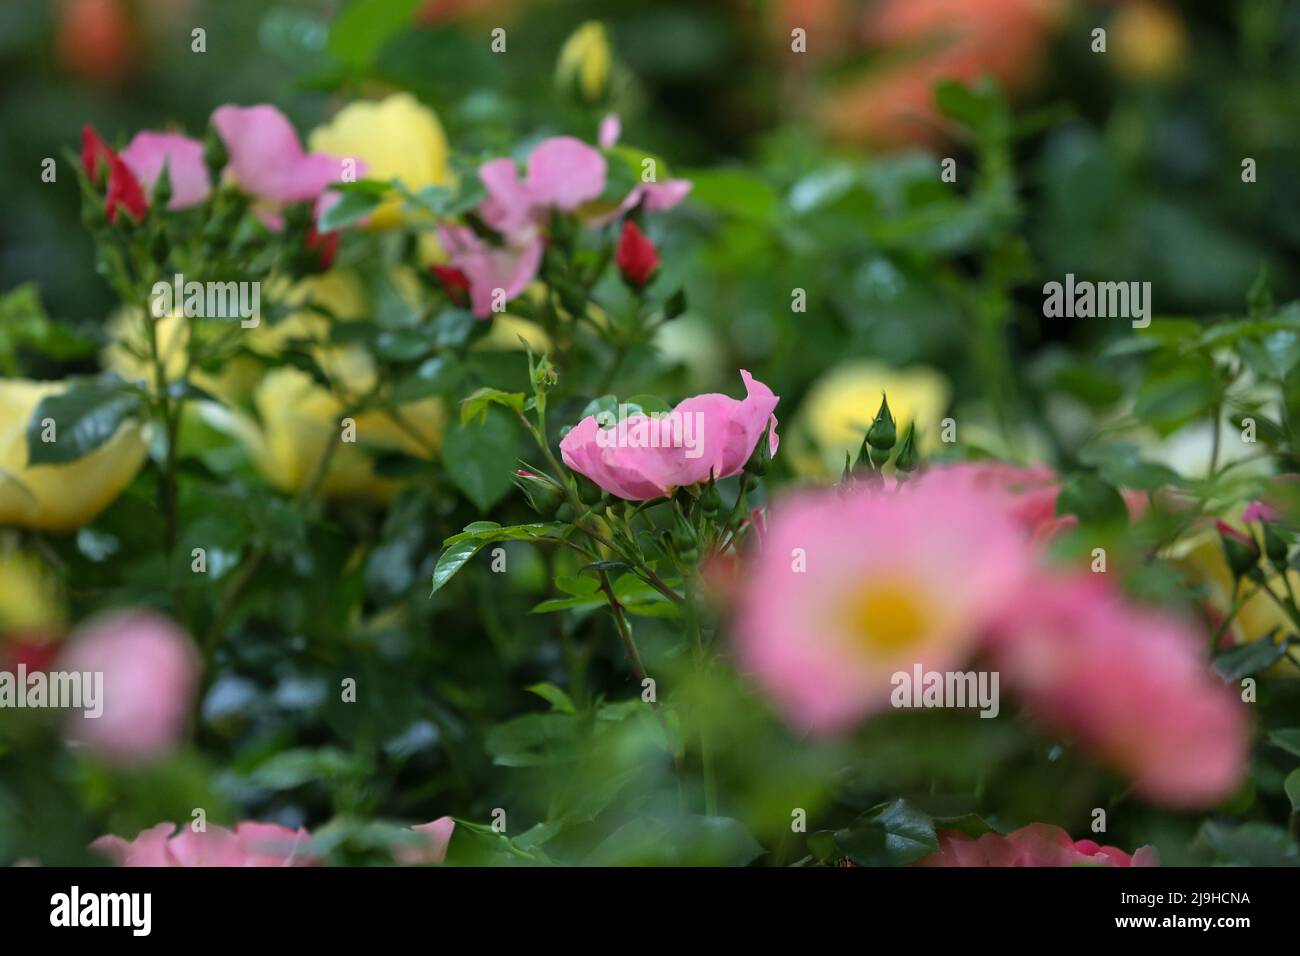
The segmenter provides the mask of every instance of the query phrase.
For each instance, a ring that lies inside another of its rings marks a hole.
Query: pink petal
[[[599,151],[573,137],[555,137],[542,141],[529,156],[527,177],[525,184],[535,201],[551,206],[565,212],[572,212],[583,204],[599,197],[605,189],[607,170],[606,161]]]
[[[657,183],[646,183],[640,187],[643,193],[644,208],[648,211],[666,211],[672,209],[683,201],[691,190],[693,185],[689,180],[675,179]]]
[[[423,837],[422,845],[404,845],[394,848],[394,856],[398,862],[409,865],[431,864],[440,864],[444,861],[455,826],[455,820],[447,815],[427,823],[408,828]]]
[[[142,131],[136,134],[121,154],[121,158],[139,181],[147,194],[151,192],[165,164],[168,170],[172,193],[168,208],[172,210],[182,210],[202,203],[211,192],[211,180],[204,158],[204,145],[199,141],[179,134]]]
[[[484,222],[492,228],[504,234],[526,228],[534,223],[535,199],[519,178],[517,165],[512,159],[502,158],[483,163],[478,170],[479,176],[488,192],[480,206],[479,213]]]
[[[609,150],[617,143],[621,136],[621,120],[619,116],[611,113],[605,116],[600,122],[598,130],[598,144],[601,149]]]

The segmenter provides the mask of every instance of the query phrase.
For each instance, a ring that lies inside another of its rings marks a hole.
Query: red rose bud
[[[445,265],[432,265],[431,270],[450,300],[457,306],[465,306],[469,301],[470,282],[464,272],[457,268]]]
[[[108,186],[105,209],[107,218],[110,223],[116,223],[118,210],[125,210],[129,217],[137,222],[143,219],[149,206],[141,185],[120,157],[110,152],[108,158]]]
[[[334,262],[337,255],[340,236],[337,230],[324,233],[319,232],[313,223],[308,229],[305,239],[305,246],[309,252],[315,252],[321,270],[328,270]]]
[[[100,160],[105,164],[103,168],[107,168],[114,154],[91,124],[83,125],[81,159],[83,168],[92,183],[98,183],[100,176]]]
[[[653,244],[637,225],[630,220],[625,219],[615,257],[616,263],[625,280],[635,288],[641,288],[651,279],[657,270],[660,262],[658,254]]]

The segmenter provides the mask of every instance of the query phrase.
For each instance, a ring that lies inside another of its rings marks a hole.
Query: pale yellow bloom
[[[252,395],[258,418],[236,410],[208,408],[209,420],[240,438],[260,472],[282,492],[297,493],[314,480],[326,454],[332,455],[317,490],[326,497],[387,503],[397,491],[398,484],[375,474],[371,452],[399,452],[431,461],[440,450],[446,415],[443,401],[436,396],[400,406],[392,413],[374,409],[352,416],[354,436],[347,430],[344,406],[306,372],[291,366],[270,370]]]
[[[585,102],[594,103],[602,100],[608,87],[612,64],[612,52],[604,25],[597,21],[588,21],[579,26],[566,41],[560,52],[557,65],[557,77],[561,86],[575,89]]]
[[[1113,53],[1118,71],[1129,79],[1148,82],[1158,82],[1174,76],[1182,67],[1187,55],[1188,43],[1187,31],[1180,13],[1164,3],[1141,1],[1123,4],[1116,14],[1111,27]]]
[[[533,321],[504,313],[492,317],[489,332],[475,343],[475,348],[489,350],[505,351],[530,349],[535,356],[548,353],[554,348],[550,337],[540,325]]]
[[[1215,616],[1214,625],[1230,610],[1234,596],[1233,577],[1222,548],[1217,530],[1211,526],[1191,534],[1173,546],[1166,555],[1187,577],[1188,581],[1203,591],[1205,602]],[[1272,634],[1274,639],[1296,631],[1295,626],[1283,610],[1265,591],[1249,581],[1243,581],[1238,585],[1244,600],[1228,629],[1236,644],[1251,643]],[[1282,658],[1268,673],[1278,676],[1298,676],[1300,671],[1289,658]],[[1268,582],[1274,593],[1284,597],[1286,586],[1279,574],[1274,574]],[[1292,589],[1300,596],[1300,574],[1293,570],[1288,575]]]
[[[912,422],[916,423],[918,447],[922,455],[935,451],[940,445],[940,419],[950,399],[950,385],[938,371],[922,366],[898,370],[872,359],[857,359],[840,363],[823,374],[809,390],[788,432],[791,459],[797,472],[807,477],[826,479],[837,477],[844,469],[846,454],[854,461],[885,394],[896,422],[899,442]]]
[[[143,381],[150,390],[156,391],[156,381],[144,309],[120,308],[109,319],[105,326],[110,339],[100,355],[103,368],[116,372],[128,381]],[[190,343],[197,331],[199,338],[198,353],[217,336],[230,335],[230,322],[185,317],[181,312],[173,312],[153,321],[158,353],[166,381],[175,382],[186,376]],[[189,367],[188,380],[200,389],[231,401],[251,391],[260,371],[259,363],[246,356],[235,356],[224,359],[218,371],[207,371],[198,364]],[[251,337],[255,330],[242,331]]]
[[[44,397],[66,391],[68,383],[11,379],[0,381],[0,525],[14,525],[37,530],[72,531],[91,521],[131,482],[145,460],[147,448],[138,423],[125,422],[107,442],[85,456],[65,464],[28,465],[27,428],[33,412]]]
[[[407,188],[417,191],[426,186],[448,184],[451,180],[448,143],[436,115],[409,93],[396,93],[380,101],[356,101],[342,108],[329,123],[314,130],[308,140],[310,150],[363,161],[366,165],[365,178],[379,180],[400,179]],[[371,229],[384,229],[400,225],[404,220],[400,197],[394,196],[372,211],[368,224]]]
[[[58,633],[63,629],[66,615],[65,603],[55,578],[48,567],[35,555],[11,546],[0,545],[0,635],[17,632]]]

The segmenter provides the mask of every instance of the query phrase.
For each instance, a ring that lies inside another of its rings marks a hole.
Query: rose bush
[[[1300,255],[1293,233],[1254,223],[1259,193],[1210,193],[1238,177],[1233,130],[1202,131],[1217,148],[1159,153],[1192,120],[1136,135],[1164,114],[1126,84],[1215,83],[1177,62],[1189,24],[1163,7],[1018,2],[880,4],[852,31],[850,4],[780,4],[748,54],[782,73],[781,97],[800,104],[835,59],[886,50],[876,73],[821,92],[808,129],[743,108],[755,77],[739,64],[725,101],[681,109],[633,30],[577,21],[568,42],[497,57],[441,8],[373,31],[349,28],[361,4],[320,25],[331,67],[303,86],[339,88],[329,99],[216,87],[131,121],[89,112],[68,122],[55,187],[79,204],[79,239],[99,284],[81,302],[45,275],[4,292],[0,310],[0,673],[0,703],[66,672],[103,675],[103,709],[0,706],[0,860],[157,866],[637,864],[1015,866],[1296,863],[1295,813],[1300,810],[1300,579],[1297,575],[1300,292],[1284,267]],[[1114,100],[1075,112],[1013,107],[990,72],[1021,99],[1032,97],[1055,42],[1087,43],[1087,17],[1116,16],[1124,61]],[[1155,277],[1151,322],[1048,319],[1039,289],[1070,270],[1103,282]],[[861,141],[930,143],[939,152],[844,152]],[[789,62],[787,37],[807,22],[816,56]],[[1158,197],[1134,170],[1147,163],[1169,181]],[[959,30],[928,45],[960,6]]]

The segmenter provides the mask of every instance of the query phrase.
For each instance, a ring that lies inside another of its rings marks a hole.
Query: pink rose
[[[1204,658],[1204,635],[1169,614],[1130,606],[1101,578],[1086,574],[1080,578],[1040,577],[1009,605],[991,640],[992,659],[1007,686],[1023,700],[1031,714],[1074,740],[1097,759],[1130,777],[1141,794],[1153,801],[1177,807],[1208,807],[1230,795],[1246,770],[1248,738],[1246,713],[1236,695],[1212,674]]]
[[[676,488],[736,475],[743,469],[766,428],[770,425],[769,448],[774,455],[779,444],[773,412],[780,399],[765,385],[741,369],[748,395],[741,401],[714,392],[686,399],[664,416],[632,415],[615,427],[603,429],[595,416],[588,416],[571,429],[559,445],[566,466],[587,477],[604,490],[627,500],[645,500],[671,495]]]
[[[1048,466],[1022,467],[995,461],[961,462],[948,467],[949,472],[960,475],[998,498],[1018,522],[1036,541],[1045,542],[1066,530],[1078,526],[1078,518],[1071,514],[1057,515],[1057,501],[1062,485],[1060,475]],[[1127,506],[1130,519],[1136,521],[1141,517],[1150,502],[1145,492],[1124,489],[1121,493]]]
[[[453,265],[468,281],[471,307],[476,317],[485,319],[493,313],[494,299],[499,295],[503,304],[519,295],[536,276],[543,255],[543,242],[539,236],[530,236],[518,245],[493,246],[465,226],[439,225],[438,230],[439,239]]]
[[[692,184],[689,180],[672,179],[661,182],[639,183],[633,187],[615,209],[590,221],[589,225],[595,227],[603,226],[641,205],[647,211],[668,211],[681,203],[690,192]],[[622,133],[621,121],[617,114],[610,114],[603,118],[599,126],[598,142],[602,149],[610,149],[616,144]]]
[[[259,105],[246,108],[228,104],[219,107],[213,112],[211,120],[225,146],[228,156],[226,175],[242,190],[261,202],[257,207],[259,215],[270,228],[277,231],[284,226],[280,211],[285,204],[326,200],[325,192],[330,185],[343,180],[345,160],[322,153],[305,153],[297,134],[287,118],[275,106]],[[356,160],[354,172],[359,177],[364,173],[365,165]]]
[[[139,131],[119,155],[146,191],[150,194],[165,165],[168,171],[172,194],[167,209],[182,210],[202,203],[211,192],[211,181],[204,157],[204,145],[199,141],[179,134],[148,131]]]
[[[143,831],[131,842],[114,835],[101,836],[90,845],[92,849],[110,858],[116,866],[131,867],[276,867],[313,865],[315,860],[310,854],[310,836],[305,829],[294,830],[275,824],[242,821],[233,831],[217,825],[211,825],[198,833],[186,825],[173,835],[176,828],[173,823],[162,823]]]
[[[453,818],[445,816],[427,823],[408,828],[421,836],[417,843],[399,846],[394,849],[394,858],[400,863],[408,865],[440,864],[444,861],[455,826]]]
[[[520,180],[518,167],[514,160],[506,158],[489,161],[480,167],[479,176],[488,192],[479,209],[483,222],[505,236],[546,224],[552,210],[572,212],[582,205],[599,197],[604,191],[607,173],[606,161],[599,151],[572,137],[554,137],[542,141],[528,156],[526,176]]]
[[[975,839],[957,831],[943,830],[938,831],[939,851],[913,864],[925,867],[1057,867],[1074,866],[1153,867],[1159,865],[1156,851],[1150,846],[1141,847],[1131,856],[1115,847],[1101,846],[1090,840],[1073,841],[1063,829],[1046,824],[1034,823],[1006,835],[987,833]]]
[[[738,658],[794,726],[803,731],[825,734],[846,731],[866,716],[889,707],[893,675],[921,665],[925,671],[944,671],[964,665],[1027,581],[1036,552],[1021,529],[992,496],[948,469],[931,469],[924,481],[890,492],[865,490],[805,492],[780,500],[769,509],[763,545],[746,572],[734,632]]]
[[[93,718],[75,710],[67,733],[70,740],[88,747],[98,757],[117,764],[141,764],[157,761],[175,749],[183,740],[199,674],[199,658],[189,637],[168,619],[152,612],[122,612],[93,619],[72,635],[59,662],[59,670],[103,674],[102,715]]]

